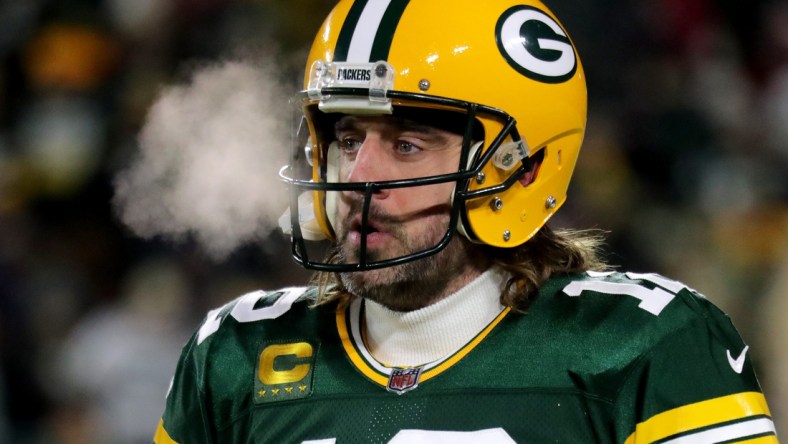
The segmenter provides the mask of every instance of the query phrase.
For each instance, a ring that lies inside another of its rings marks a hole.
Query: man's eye
[[[417,146],[409,142],[401,141],[397,143],[397,152],[401,154],[410,154],[416,152],[420,150]]]
[[[344,152],[357,152],[361,145],[361,142],[355,139],[351,138],[344,138],[339,141],[339,148]]]

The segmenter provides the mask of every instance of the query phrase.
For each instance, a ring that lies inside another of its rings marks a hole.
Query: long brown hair
[[[543,283],[555,275],[576,274],[591,270],[603,271],[609,268],[602,256],[602,247],[604,243],[604,233],[599,230],[578,230],[562,229],[554,230],[544,225],[533,238],[516,248],[508,249],[485,247],[487,254],[492,258],[493,263],[510,273],[511,277],[507,282],[501,294],[501,304],[520,312],[525,312]]]
[[[508,249],[488,246],[479,246],[482,252],[496,265],[507,271],[511,276],[504,287],[500,299],[502,305],[509,307],[518,312],[525,312],[543,283],[555,275],[575,274],[591,270],[602,271],[609,268],[601,254],[604,241],[604,233],[599,230],[588,230],[552,229],[545,225],[529,240],[520,246]],[[342,306],[357,297],[347,291],[337,273],[318,272],[313,276],[312,283],[318,287],[319,293],[315,305],[338,301]],[[329,255],[328,261],[338,261],[338,254],[334,249]]]

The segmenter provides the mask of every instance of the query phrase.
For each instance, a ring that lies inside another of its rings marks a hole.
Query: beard
[[[410,311],[424,307],[458,290],[471,281],[487,267],[488,262],[471,242],[461,236],[454,236],[444,249],[431,256],[397,265],[368,271],[339,273],[339,277],[346,290],[353,295],[374,301],[396,311]],[[371,206],[369,217],[377,225],[385,228],[386,233],[396,242],[396,246],[383,251],[368,249],[366,253],[368,262],[394,258],[433,248],[442,240],[448,228],[450,217],[445,207],[436,208],[420,213],[417,219],[422,230],[417,233],[408,235],[401,221],[382,214]],[[337,252],[340,261],[344,263],[357,262],[360,255],[358,249],[351,247],[347,241],[347,228],[339,236]],[[343,227],[349,227],[351,216],[347,216]]]

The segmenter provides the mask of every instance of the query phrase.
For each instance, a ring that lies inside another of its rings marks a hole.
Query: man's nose
[[[388,161],[385,151],[385,147],[382,141],[378,138],[372,137],[365,140],[356,155],[354,161],[350,164],[346,179],[347,182],[379,182],[393,179],[392,170],[392,166]],[[389,190],[375,190],[375,197],[380,198],[387,196]]]

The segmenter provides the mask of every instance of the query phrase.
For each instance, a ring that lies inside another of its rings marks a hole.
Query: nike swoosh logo
[[[743,370],[746,354],[750,346],[745,346],[745,347],[737,358],[734,359],[729,348],[727,351],[727,355],[728,361],[731,367],[737,374],[741,374]]]

